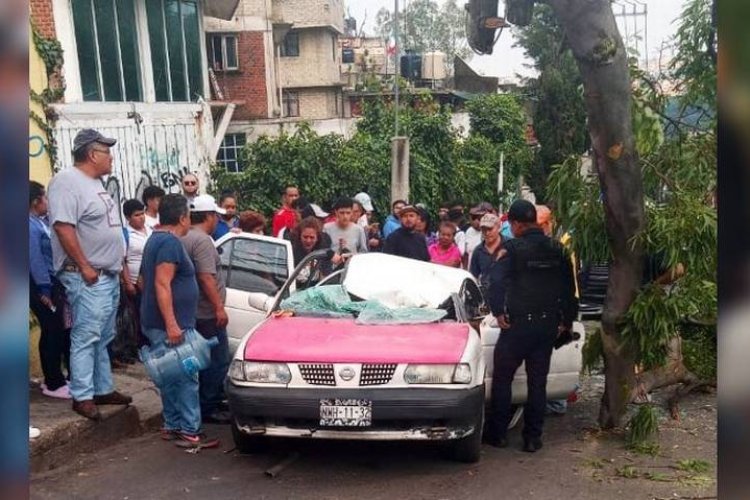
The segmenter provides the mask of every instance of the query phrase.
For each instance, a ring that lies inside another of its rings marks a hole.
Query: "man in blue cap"
[[[491,271],[488,300],[492,313],[496,317],[502,332],[495,347],[491,410],[485,440],[488,444],[498,447],[507,447],[506,432],[511,419],[511,385],[517,369],[525,361],[528,389],[523,432],[523,451],[534,452],[543,447],[541,439],[546,401],[546,385],[552,351],[558,334],[570,330],[577,313],[578,304],[575,294],[575,283],[570,260],[559,243],[546,236],[538,224],[535,205],[525,200],[517,200],[509,207],[508,218],[514,238],[505,242]]]
[[[74,167],[60,170],[50,182],[48,193],[53,265],[59,280],[65,287],[73,318],[70,359],[71,378],[69,387],[73,402],[73,410],[87,418],[98,420],[100,415],[97,405],[115,404],[127,406],[133,399],[114,390],[107,345],[115,338],[115,316],[119,305],[120,280],[125,254],[125,245],[118,207],[102,184],[102,177],[111,174],[113,159],[110,149],[117,142],[92,129],[83,129],[76,135],[73,145]]]

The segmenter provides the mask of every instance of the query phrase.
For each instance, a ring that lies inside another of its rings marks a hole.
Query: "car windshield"
[[[449,312],[445,309],[438,308],[400,307],[390,307],[377,300],[362,300],[348,293],[342,285],[326,285],[302,290],[295,293],[280,303],[280,314],[289,314],[297,316],[337,318],[356,318],[356,322],[362,324],[400,324],[437,322],[444,318]]]

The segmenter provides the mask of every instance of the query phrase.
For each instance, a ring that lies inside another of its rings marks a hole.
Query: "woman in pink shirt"
[[[453,223],[445,221],[441,223],[439,227],[438,241],[432,244],[427,248],[430,256],[431,262],[452,267],[460,267],[461,263],[461,254],[454,240],[456,232],[456,227]]]

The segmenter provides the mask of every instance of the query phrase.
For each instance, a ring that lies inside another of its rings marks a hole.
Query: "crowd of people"
[[[74,167],[58,172],[50,182],[48,193],[41,184],[31,182],[29,216],[31,262],[30,303],[41,327],[40,354],[44,376],[42,391],[48,397],[72,400],[72,410],[90,419],[100,419],[99,405],[128,405],[132,398],[115,390],[111,369],[114,362],[134,363],[142,345],[177,344],[191,332],[219,341],[212,349],[210,366],[193,377],[160,388],[164,415],[163,438],[182,446],[213,447],[219,442],[203,433],[203,422],[228,423],[230,416],[224,402],[223,385],[230,358],[227,339],[228,316],[224,308],[226,289],[215,242],[230,233],[246,232],[290,240],[295,264],[316,250],[329,250],[331,257],[324,274],[357,253],[378,252],[469,270],[487,291],[491,291],[493,275],[511,237],[512,213],[500,214],[491,203],[484,202],[470,208],[467,222],[462,202],[440,205],[434,224],[426,206],[395,199],[381,223],[371,197],[365,192],[333,200],[328,212],[301,194],[298,185],[284,186],[280,205],[269,224],[259,211],[239,211],[236,193],[222,192],[217,203],[213,196],[201,192],[200,179],[193,173],[183,176],[181,194],[168,194],[156,185],[145,188],[140,199],[130,199],[117,207],[100,180],[113,171],[111,150],[117,141],[89,128],[78,133],[73,143]],[[117,316],[126,310],[132,334],[126,341],[112,342],[119,334]],[[551,214],[545,206],[534,209],[540,226],[548,236],[551,231]]]

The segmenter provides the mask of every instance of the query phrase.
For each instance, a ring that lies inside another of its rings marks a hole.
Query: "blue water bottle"
[[[172,346],[162,342],[152,346],[143,346],[140,351],[140,358],[144,365],[149,376],[157,386],[167,385],[176,381],[183,377],[192,377],[201,370],[209,366],[211,359],[211,348],[219,343],[216,337],[205,339],[194,328],[183,331],[183,342],[176,346]]]

